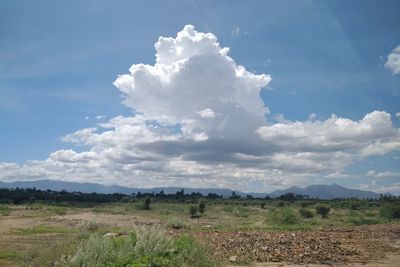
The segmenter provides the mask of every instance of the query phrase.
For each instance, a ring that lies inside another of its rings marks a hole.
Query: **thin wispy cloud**
[[[238,36],[240,33],[240,29],[241,28],[237,27],[231,31],[231,35],[234,36]]]

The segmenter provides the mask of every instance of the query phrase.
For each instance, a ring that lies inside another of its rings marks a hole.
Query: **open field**
[[[129,266],[190,266],[244,266],[248,265],[261,266],[283,266],[287,264],[347,265],[354,266],[367,263],[377,265],[390,266],[390,261],[395,261],[400,253],[400,224],[398,220],[391,220],[381,216],[379,204],[375,202],[360,201],[324,203],[331,207],[328,215],[324,218],[315,212],[319,203],[299,201],[292,203],[280,201],[238,200],[207,200],[204,214],[199,218],[189,218],[189,208],[191,203],[158,202],[152,201],[150,211],[138,208],[138,201],[127,203],[117,203],[98,205],[56,205],[44,204],[2,205],[3,212],[0,216],[0,266],[79,266],[69,264],[78,249],[85,251],[84,242],[109,242],[102,239],[129,239],[130,233],[145,231],[162,231],[166,236],[168,251],[184,250],[185,245],[199,246],[191,257],[209,255],[210,263],[195,265],[183,257],[181,262],[163,261],[170,256],[163,255],[157,264],[149,265],[147,261],[142,259]],[[120,244],[113,244],[116,250],[121,249]],[[193,238],[193,243],[186,236]],[[102,237],[107,233],[110,237]]]

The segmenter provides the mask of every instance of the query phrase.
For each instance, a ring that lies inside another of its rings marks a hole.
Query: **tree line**
[[[128,195],[120,193],[105,194],[101,193],[89,193],[61,191],[41,190],[34,188],[14,188],[10,189],[6,188],[0,188],[0,203],[16,204],[29,203],[37,201],[61,203],[59,202],[82,203],[99,203],[122,202],[128,202],[134,199],[144,199],[148,198],[156,200],[179,202],[189,202],[194,203],[201,198],[213,200],[222,199],[223,196],[214,193],[210,193],[207,195],[203,195],[197,191],[189,194],[185,193],[183,189],[171,194],[164,193],[164,191],[148,193],[143,193],[139,192],[136,194]],[[291,202],[309,200],[314,200],[306,196],[300,195],[296,195],[292,193],[288,193],[275,198],[267,196],[264,198],[254,198],[253,196],[249,195],[243,197],[233,192],[231,196],[223,199],[240,200],[262,200],[266,201],[271,200],[277,200]],[[400,197],[382,195],[380,201],[388,202],[400,200]],[[366,200],[367,201],[377,201],[376,199]],[[342,199],[336,199],[332,201],[339,201]]]

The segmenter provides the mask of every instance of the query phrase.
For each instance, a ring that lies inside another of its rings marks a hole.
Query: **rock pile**
[[[320,230],[297,232],[272,232],[250,231],[218,232],[219,231],[201,232],[197,233],[198,237],[206,242],[211,248],[216,257],[225,262],[239,263],[248,262],[288,262],[310,264],[310,263],[333,264],[338,264],[348,262],[366,262],[371,259],[384,257],[385,252],[396,249],[387,245],[387,240],[394,240],[400,237],[400,226],[394,226],[395,231],[388,231],[388,229],[369,229],[374,226],[366,227],[357,227],[342,229]]]

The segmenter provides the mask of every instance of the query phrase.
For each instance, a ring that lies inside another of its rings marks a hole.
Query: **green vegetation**
[[[187,225],[181,221],[175,220],[171,221],[170,220],[167,224],[168,229],[169,228],[176,229],[182,229],[187,228]]]
[[[10,214],[10,210],[9,206],[5,205],[0,205],[0,216],[8,216]]]
[[[278,209],[272,212],[270,216],[269,217],[270,222],[271,222],[276,225],[294,225],[298,223],[299,223],[299,219],[297,215],[292,209],[288,208],[281,208],[283,209]]]
[[[215,195],[205,196],[195,193],[186,196],[182,190],[174,194],[143,194],[132,196],[125,196],[118,201],[83,202],[72,200],[73,196],[68,193],[60,193],[59,199],[67,198],[71,201],[54,201],[58,194],[47,192],[52,196],[48,201],[39,199],[47,194],[40,195],[22,205],[6,204],[0,205],[0,215],[14,215],[0,219],[10,221],[19,216],[34,222],[31,228],[15,229],[11,226],[8,234],[21,239],[33,240],[29,251],[18,251],[18,255],[13,252],[14,248],[7,248],[11,251],[0,251],[0,258],[24,266],[200,266],[213,266],[217,265],[205,248],[192,237],[200,235],[205,231],[247,231],[251,230],[264,231],[296,231],[369,224],[392,223],[399,223],[400,199],[393,197],[383,197],[378,200],[363,200],[351,199],[323,200],[303,198],[288,194],[275,199],[268,198],[260,199],[235,195],[229,198],[221,198]],[[96,219],[97,223],[84,225],[80,227],[73,223],[81,213],[86,220]],[[116,200],[116,196],[99,197],[90,195],[83,198]],[[140,225],[160,225],[155,227],[137,229],[136,223]],[[15,191],[15,197],[19,197],[20,191]],[[112,233],[111,237],[104,234]],[[8,201],[0,199],[4,203]]]
[[[103,236],[97,233],[90,235],[88,239],[82,242],[77,251],[66,266],[130,266],[134,267],[149,266],[171,267],[178,266],[199,266],[197,267],[217,266],[217,263],[207,256],[207,252],[195,239],[188,235],[184,235],[174,238],[166,234],[162,228],[158,227],[152,227],[148,228],[143,228],[131,233],[126,236],[111,238]]]
[[[39,225],[31,228],[24,228],[16,229],[15,228],[14,233],[21,235],[25,235],[44,234],[53,234],[68,233],[73,232],[76,230],[62,227],[51,226],[45,225]]]
[[[198,218],[198,206],[197,206],[193,204],[189,206],[189,214],[190,218]]]
[[[299,211],[302,217],[306,219],[313,218],[314,216],[314,215],[311,209],[303,208],[302,207]]]
[[[146,197],[144,200],[143,209],[146,210],[150,210],[150,205],[151,201],[150,197]]]
[[[321,215],[322,218],[327,218],[331,208],[329,205],[325,204],[319,204],[315,206],[315,209],[317,214]]]
[[[3,259],[8,259],[13,260],[11,259],[16,259],[19,255],[17,251],[0,251],[0,260]]]
[[[400,219],[400,202],[386,202],[388,203],[384,203],[380,210],[380,212],[381,216],[382,216],[389,219]]]
[[[199,202],[199,206],[198,206],[201,217],[205,211],[206,203],[204,200],[202,200]]]

